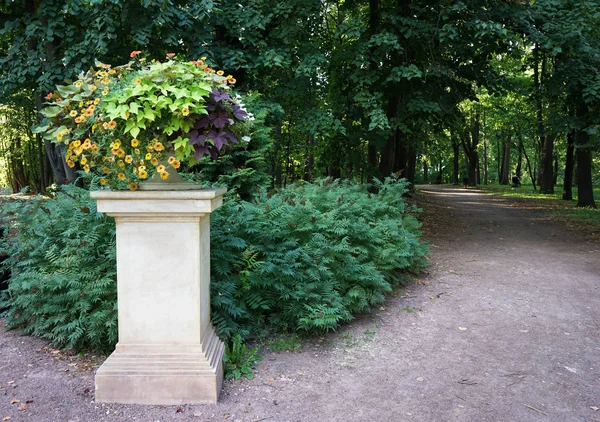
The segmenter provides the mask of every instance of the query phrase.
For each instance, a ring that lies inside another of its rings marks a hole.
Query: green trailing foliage
[[[406,271],[414,271],[423,264],[427,246],[419,242],[419,225],[412,208],[407,207],[402,197],[408,188],[402,179],[391,178],[378,183],[378,194],[368,194],[366,186],[330,179],[296,185],[269,196],[265,191],[249,203],[232,194],[211,217],[211,295],[212,319],[221,337],[232,339],[237,333],[242,339],[267,327],[288,332],[324,332],[336,329],[341,323],[383,301],[392,288],[405,280]],[[55,345],[75,349],[91,348],[103,351],[112,349],[117,340],[115,229],[113,220],[97,211],[87,191],[73,186],[64,186],[52,199],[36,197],[10,203],[4,208],[14,228],[14,237],[6,238],[3,244],[10,256],[6,263],[13,272],[7,292],[0,302],[0,307],[7,306],[7,327],[23,327],[26,333],[50,339]]]

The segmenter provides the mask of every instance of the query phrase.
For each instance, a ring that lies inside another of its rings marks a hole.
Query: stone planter
[[[210,320],[210,213],[221,205],[225,188],[194,190],[96,191],[91,194],[98,202],[98,210],[116,218],[117,236],[117,265],[119,340],[116,349],[98,370],[95,378],[97,402],[149,404],[180,404],[213,403],[217,401],[223,378],[222,360],[224,345],[217,336]]]

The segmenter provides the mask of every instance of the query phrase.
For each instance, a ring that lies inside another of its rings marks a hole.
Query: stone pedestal
[[[210,320],[210,213],[221,205],[224,188],[180,191],[94,191],[91,196],[98,201],[98,210],[116,218],[117,236],[117,271],[119,340],[116,349],[98,370],[95,377],[96,402],[148,404],[180,404],[213,403],[217,401],[223,378],[222,360],[224,345],[216,335]]]

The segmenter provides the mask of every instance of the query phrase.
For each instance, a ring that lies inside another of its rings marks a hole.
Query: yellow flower
[[[125,180],[126,178],[125,174],[123,173],[118,173],[117,177],[121,180]]]
[[[138,174],[138,175],[140,179],[146,179],[147,177],[148,176],[146,171],[141,169],[141,167]]]
[[[221,76],[225,73],[221,70],[219,70],[218,72],[217,70],[217,75],[220,76]]]
[[[110,84],[110,80],[108,78],[104,78],[101,82],[105,85],[106,85]]]
[[[171,164],[175,161],[175,157],[171,156],[168,159],[168,163]]]
[[[152,158],[151,160],[151,164],[155,166],[159,165],[158,164],[158,159],[156,158]]]
[[[139,146],[139,140],[135,138],[134,137],[131,141],[131,146],[135,148],[135,147]]]
[[[93,110],[89,108],[85,110],[84,113],[85,116],[89,117],[93,115]]]
[[[107,122],[103,122],[102,124],[102,128],[104,129],[108,129],[109,127]]]
[[[114,148],[119,148],[121,144],[121,141],[118,139],[117,139],[110,145]]]
[[[82,86],[82,82],[81,81],[77,81],[73,84],[78,88]]]
[[[117,72],[113,69],[111,69],[107,72],[110,74],[111,74],[111,75],[116,73]]]
[[[159,173],[161,174],[160,175],[161,179],[166,180],[169,176],[168,172],[164,171]]]
[[[126,118],[128,119],[130,117],[130,113],[131,112],[127,111],[125,113]]]
[[[187,108],[183,108],[182,111],[182,115],[184,116],[188,116],[189,114],[189,109]]]
[[[145,156],[146,161],[147,160],[151,160],[152,159],[152,155],[151,153],[147,153]]]
[[[174,160],[171,164],[173,168],[178,169],[180,166],[180,161],[178,160]]]
[[[89,172],[90,170],[90,169],[89,165],[85,165],[84,164],[83,169],[85,172]]]
[[[82,101],[81,101],[78,106],[81,108],[84,106],[84,102]]]
[[[133,161],[133,157],[130,155],[126,155],[125,160],[126,163],[131,163]]]
[[[134,190],[133,191],[137,190],[139,186],[138,185],[137,183],[131,183],[129,186],[130,190]]]
[[[141,171],[142,171],[146,170],[146,166],[142,165],[144,164],[142,160],[140,163],[140,165],[138,169]]]
[[[122,161],[124,160],[119,160],[118,159],[117,164],[121,169],[124,169],[125,165],[126,164]]]
[[[89,138],[87,138],[84,140],[83,147],[87,149],[87,148],[91,147],[91,139]]]
[[[103,186],[105,186],[107,184],[107,180],[103,178],[100,180],[100,184]]]
[[[97,153],[99,150],[98,146],[95,144],[94,143],[91,147],[91,149],[93,153]]]
[[[105,165],[102,169],[105,174],[108,174],[110,171],[111,170],[107,167]]]
[[[162,143],[160,142],[156,142],[154,145],[154,149],[157,151],[161,151],[164,150],[164,147]]]
[[[80,146],[74,149],[75,153],[77,156],[81,155],[83,151],[83,148],[84,147]]]
[[[90,91],[94,91],[98,88],[94,85],[89,85],[88,88]]]
[[[109,129],[114,129],[117,125],[116,121],[112,120],[107,123],[108,130]]]
[[[73,151],[70,149],[69,148],[66,152],[66,158],[68,158],[72,156],[73,155]]]
[[[97,124],[93,124],[91,129],[92,131],[93,134],[97,128]]]
[[[73,111],[70,111],[69,115],[72,117],[76,117],[77,115],[77,111],[75,110],[71,110]]]
[[[79,147],[81,145],[81,141],[78,139],[73,142],[74,147]]]
[[[120,148],[112,148],[111,150],[112,154],[117,155],[118,155],[119,149]]]
[[[83,156],[80,161],[82,165],[85,165],[87,162],[87,158],[84,156]]]
[[[157,172],[161,173],[165,171],[165,167],[164,165],[160,165],[156,168]]]
[[[124,150],[123,150],[119,148],[116,155],[120,158],[122,158],[126,155],[125,154]]]
[[[94,105],[97,105],[100,101],[99,97],[98,99],[97,97],[94,101]]]
[[[135,147],[134,152],[136,155],[140,155],[141,153],[140,149],[136,148]]]
[[[105,96],[107,95],[109,91],[108,88],[106,88],[102,91],[102,95]]]
[[[71,168],[72,168],[76,165],[75,164],[73,161],[69,160],[67,160],[67,165]]]
[[[62,132],[61,132],[57,134],[56,137],[58,141],[61,141],[63,137],[64,136]]]
[[[141,80],[142,79],[138,78],[133,82],[137,85],[141,84]]]
[[[201,58],[202,62],[203,61],[207,60],[207,58],[208,57],[204,56],[202,57]]]

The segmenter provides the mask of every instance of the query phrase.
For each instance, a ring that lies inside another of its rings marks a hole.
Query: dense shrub
[[[213,273],[212,295],[213,321],[221,333],[243,332],[265,324],[286,330],[325,331],[334,329],[342,322],[384,300],[385,294],[405,277],[405,271],[419,269],[427,248],[419,242],[418,221],[406,208],[402,196],[407,188],[405,181],[390,179],[379,186],[379,195],[369,194],[364,186],[345,181],[332,181],[328,179],[312,184],[306,183],[286,189],[270,197],[265,195],[252,202],[227,202],[213,217],[212,269]]]
[[[221,336],[230,337],[237,333],[245,337],[251,332],[265,326],[286,330],[315,332],[335,329],[340,323],[382,301],[393,285],[402,281],[406,270],[415,269],[422,264],[426,249],[418,240],[418,222],[406,208],[402,196],[406,189],[405,182],[388,178],[376,195],[367,193],[366,187],[347,182],[327,180],[290,187],[269,197],[264,193],[250,203],[233,197],[211,216],[212,318]],[[11,257],[7,262],[13,270],[8,293],[2,301],[8,305],[7,322],[10,327],[24,327],[25,332],[51,339],[56,345],[71,348],[111,349],[117,340],[115,238],[114,220],[96,212],[95,203],[85,190],[66,185],[53,199],[34,198],[7,205],[6,210],[18,230],[16,237],[4,243]]]
[[[6,316],[9,327],[23,327],[26,334],[33,334],[50,340],[58,346],[70,348],[90,348],[102,350],[112,347],[117,339],[116,286],[116,249],[114,220],[96,212],[96,205],[86,190],[68,184],[53,200],[38,196],[3,204],[3,212],[12,222],[17,237],[3,239],[3,245],[10,258],[4,262],[12,271],[8,292],[0,303],[9,306]]]

